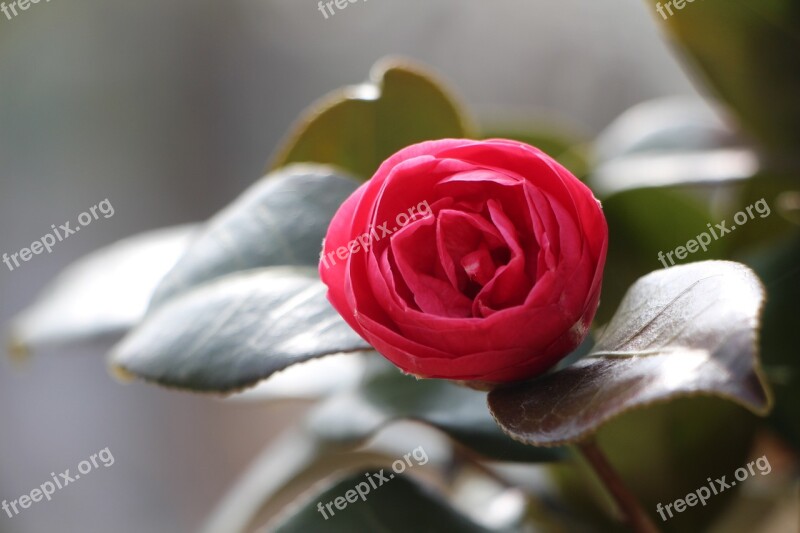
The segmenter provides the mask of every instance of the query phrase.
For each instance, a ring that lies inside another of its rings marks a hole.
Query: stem
[[[593,438],[590,438],[578,444],[577,447],[596,473],[617,504],[625,522],[637,533],[658,533],[659,530],[644,510],[636,498],[625,485]]]

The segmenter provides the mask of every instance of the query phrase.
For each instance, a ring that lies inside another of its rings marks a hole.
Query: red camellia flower
[[[422,377],[494,383],[524,380],[543,373],[583,342],[598,305],[609,232],[599,203],[584,184],[542,151],[520,142],[500,139],[482,141],[447,139],[411,145],[384,161],[372,179],[363,185],[341,206],[330,224],[321,257],[320,273],[332,305],[367,342],[405,372]]]

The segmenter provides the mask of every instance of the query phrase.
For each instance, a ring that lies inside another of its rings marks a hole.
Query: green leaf
[[[707,224],[716,219],[704,204],[685,192],[671,188],[648,188],[629,190],[614,195],[603,201],[603,209],[608,223],[610,239],[605,272],[614,274],[605,276],[600,307],[596,319],[601,324],[609,321],[628,288],[641,276],[665,265],[672,266],[671,260],[678,264],[682,262],[724,258],[730,238],[712,241],[705,252],[701,249],[682,260],[673,255],[663,255],[663,264],[658,253],[668,254],[703,232],[708,232]]]
[[[609,161],[598,166],[589,179],[589,184],[599,197],[603,198],[622,191],[650,187],[685,186],[708,186],[735,183],[755,177],[759,171],[760,164],[754,152],[746,148],[723,148],[714,150],[648,153],[639,153]]]
[[[697,97],[680,96],[653,99],[633,106],[622,113],[607,126],[595,141],[595,151],[601,162],[637,153],[703,151],[740,145],[742,141],[736,131],[732,128],[723,108],[711,101]]]
[[[564,445],[586,438],[611,419],[631,409],[688,395],[718,396],[735,402],[760,415],[766,415],[771,407],[771,395],[760,368],[756,344],[764,291],[756,275],[742,264],[722,261],[705,261],[656,271],[642,278],[633,285],[590,355],[567,368],[521,385],[492,391],[489,396],[489,406],[499,425],[514,439],[536,446]]]
[[[793,159],[797,163],[796,148],[800,143],[800,75],[800,13],[795,0],[705,0],[688,5],[664,21],[662,16],[655,15],[659,23],[665,24],[670,34],[702,73],[702,77],[733,110],[748,130],[779,155]],[[656,0],[649,2],[655,10]]]
[[[358,351],[369,347],[341,318],[325,298],[326,289],[313,269],[274,267],[229,275],[213,281],[172,299],[149,314],[141,325],[130,333],[113,351],[111,357],[112,368],[125,377],[132,375],[167,386],[206,392],[232,392],[250,386],[293,364],[332,353]]]
[[[365,482],[365,475],[374,475],[374,472],[359,472],[343,479],[320,493],[304,498],[300,506],[273,526],[264,530],[279,533],[306,533],[310,532],[329,533],[348,533],[366,531],[393,533],[406,533],[414,531],[474,533],[486,533],[493,531],[480,526],[458,512],[442,498],[406,475],[398,475],[366,494],[363,500],[359,498],[342,510],[332,506],[334,515],[325,510],[328,517],[327,521],[318,510],[317,502],[322,502],[323,506],[339,497],[343,497],[360,483]],[[362,485],[361,490],[366,493]]]
[[[658,252],[670,252],[678,246],[686,245],[688,240],[693,239],[700,233],[709,231],[707,225],[712,221],[710,212],[702,203],[689,195],[673,189],[642,189],[618,194],[603,202],[603,208],[608,220],[612,240],[616,240],[629,256],[635,251],[639,258],[644,260],[640,266],[647,268],[646,272],[665,265],[659,260]],[[671,259],[677,263],[691,261],[698,258],[706,259],[723,254],[725,239],[712,241],[707,247],[707,251],[699,249],[693,254],[682,260],[674,255],[665,259],[667,265],[672,266]]]
[[[275,169],[293,162],[311,162],[333,164],[364,179],[370,178],[384,160],[402,148],[421,141],[453,137],[471,137],[472,128],[448,90],[430,73],[409,61],[391,58],[380,61],[373,67],[369,81],[361,85],[345,88],[328,95],[305,111],[278,152],[270,168]]]
[[[193,224],[147,232],[128,238],[96,251],[74,263],[44,288],[33,305],[16,317],[11,323],[10,332],[12,354],[21,357],[34,348],[55,343],[85,341],[99,337],[120,334],[138,323],[144,314],[151,295],[163,277],[173,266],[199,228]]]
[[[734,471],[752,458],[754,434],[761,420],[731,402],[712,397],[690,397],[654,404],[613,419],[597,433],[597,442],[629,489],[646,509],[650,510],[662,533],[722,531],[712,528],[711,524],[739,494],[733,491],[726,491],[700,510],[676,514],[664,524],[654,511],[658,503],[665,504],[696,490],[710,476],[714,478]],[[590,466],[583,461],[566,461],[547,468],[560,487],[560,497],[573,513],[593,523],[599,531],[629,531],[615,526],[615,506]]]
[[[732,220],[737,211],[745,211],[748,206],[754,214],[754,218],[746,224],[736,225],[736,232],[730,236],[731,259],[735,259],[745,253],[751,253],[768,245],[784,242],[794,234],[800,225],[800,220],[795,219],[790,209],[793,203],[800,207],[800,201],[792,201],[792,196],[797,196],[798,181],[796,176],[766,173],[746,182],[727,215],[728,220]],[[764,214],[764,202],[769,208],[768,214]]]
[[[693,186],[730,184],[754,177],[762,166],[756,155],[719,116],[719,110],[700,100],[670,98],[646,102],[633,107],[618,117],[596,140],[595,147],[599,162],[587,181],[599,197],[604,198],[626,190],[674,186]]]
[[[442,380],[421,380],[405,375],[387,363],[380,362],[380,368],[355,391],[349,391],[329,399],[314,410],[309,417],[309,431],[325,442],[350,445],[365,441],[387,425],[400,420],[412,420],[435,427],[463,445],[490,459],[523,462],[553,461],[563,457],[562,450],[537,450],[512,441],[499,430],[486,409],[486,394]]]
[[[357,182],[327,167],[313,165],[294,165],[268,175],[254,184],[229,206],[211,219],[158,287],[151,306],[155,306],[197,285],[233,272],[278,265],[317,266],[321,244],[333,215],[342,203],[358,186]]]
[[[565,127],[544,122],[534,127],[530,126],[530,121],[524,125],[518,120],[512,122],[492,124],[483,129],[481,137],[486,139],[495,138],[514,139],[536,147],[543,151],[555,159],[575,175],[582,178],[589,172],[589,156],[586,149],[587,141]]]
[[[764,363],[775,390],[776,406],[769,420],[796,450],[800,450],[800,361],[797,354],[796,335],[800,328],[800,315],[798,311],[800,299],[800,232],[796,231],[792,236],[757,252],[749,257],[748,261],[764,280],[768,295],[763,318],[761,341]]]
[[[320,445],[313,437],[301,432],[292,430],[279,437],[265,449],[234,484],[208,517],[201,531],[205,533],[235,533],[252,531],[257,524],[293,502],[318,481],[341,471],[364,468],[390,461],[394,458],[371,451],[344,451]]]

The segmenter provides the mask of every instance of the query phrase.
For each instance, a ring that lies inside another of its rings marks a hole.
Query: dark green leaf
[[[791,237],[749,256],[748,261],[764,280],[768,296],[764,312],[761,345],[764,363],[775,390],[776,406],[770,420],[780,432],[796,449],[800,451],[800,361],[798,357],[796,335],[800,328],[800,232],[796,232]]]
[[[746,182],[726,217],[729,220],[733,219],[737,211],[745,211],[749,206],[754,214],[752,220],[745,224],[736,226],[736,231],[730,237],[731,259],[735,259],[743,253],[750,253],[771,244],[785,243],[800,226],[800,220],[794,218],[791,212],[792,196],[797,196],[798,181],[796,176],[766,173]],[[800,206],[800,200],[795,204]]]
[[[708,231],[707,224],[716,219],[704,204],[685,192],[669,188],[648,188],[624,191],[603,201],[603,209],[608,223],[610,239],[606,268],[606,272],[610,274],[605,276],[601,303],[596,320],[601,324],[609,321],[626,291],[640,277],[657,268],[689,261],[723,258],[730,239],[713,240],[705,252],[701,249],[682,260],[674,255],[667,255],[679,246],[684,246],[699,234]]]
[[[292,430],[272,442],[247,469],[212,512],[202,529],[202,533],[242,533],[252,531],[254,526],[263,521],[265,516],[272,516],[283,507],[293,502],[313,484],[334,474],[347,470],[365,468],[394,459],[373,451],[344,451],[320,445],[312,436]]]
[[[656,271],[642,278],[633,285],[590,355],[567,368],[521,385],[493,391],[489,396],[490,408],[498,423],[512,438],[537,446],[561,445],[578,441],[590,435],[609,420],[631,409],[688,395],[718,396],[735,402],[762,416],[770,410],[771,398],[759,364],[756,343],[764,293],[758,278],[742,264],[720,261],[706,261]]]
[[[797,147],[800,143],[800,68],[800,8],[795,0],[705,0],[691,4],[666,19],[654,13],[659,23],[665,24],[671,35],[699,69],[704,78],[724,101],[729,104],[747,128],[776,153],[797,161]],[[648,2],[655,11],[656,0]]]
[[[192,225],[157,230],[130,237],[94,252],[71,265],[45,288],[34,304],[13,320],[10,333],[12,353],[20,357],[35,347],[60,342],[73,342],[122,333],[140,321],[146,310],[148,301],[158,283],[173,266],[199,227]]]
[[[282,265],[314,266],[318,264],[321,245],[331,219],[338,208],[359,184],[325,166],[294,165],[268,175],[252,186],[228,207],[212,218],[158,287],[151,306],[156,306],[196,285],[233,272],[263,267]]]
[[[295,269],[274,267],[229,275],[200,286],[167,302],[148,315],[142,324],[128,335],[114,350],[111,357],[112,366],[123,376],[132,375],[167,386],[207,392],[232,392],[254,384],[293,364],[332,353],[356,351],[369,347],[341,318],[324,297],[326,290],[314,269]]]
[[[365,495],[364,499],[357,499],[342,510],[332,507],[335,516],[325,510],[328,516],[327,521],[318,510],[318,503],[326,504],[354,489],[360,483],[365,482],[365,476],[372,472],[360,472],[343,479],[326,490],[304,499],[300,507],[274,525],[263,530],[279,533],[306,533],[310,532],[327,533],[379,532],[390,533],[432,532],[487,533],[493,531],[480,526],[458,512],[439,496],[411,479],[408,475],[397,476]],[[362,485],[361,490],[366,493]]]
[[[555,159],[580,179],[588,173],[589,165],[586,140],[562,126],[540,124],[536,127],[531,127],[529,124],[536,121],[530,121],[523,127],[519,120],[504,124],[499,123],[486,127],[482,132],[481,138],[503,138],[517,140],[536,147],[543,151]]]
[[[403,374],[386,363],[357,390],[331,398],[312,412],[309,422],[311,431],[324,441],[351,445],[368,439],[386,425],[399,420],[413,420],[430,425],[442,431],[463,445],[488,458],[504,461],[532,462],[557,460],[563,457],[562,450],[538,450],[514,442],[499,430],[486,409],[486,393],[458,386],[443,380],[420,380]]]
[[[385,159],[400,149],[421,141],[443,138],[471,136],[471,126],[447,90],[435,77],[418,66],[404,60],[388,59],[375,64],[368,83],[342,89],[323,98],[304,113],[276,156],[271,168],[277,168],[293,162],[315,162],[335,165],[367,180]]]
[[[696,490],[709,476],[713,478],[732,472],[746,463],[753,450],[753,437],[760,420],[737,405],[719,398],[705,397],[688,397],[648,406],[613,419],[601,428],[597,435],[598,444],[630,490],[657,522],[662,533],[706,532],[716,530],[710,525],[739,494],[733,491],[724,491],[702,508],[676,514],[665,523],[655,512],[658,503],[666,503]],[[566,501],[573,513],[591,522],[603,533],[615,531],[630,533],[627,528],[614,527],[615,517],[613,506],[608,505],[608,490],[598,481],[591,467],[583,461],[566,461],[547,468],[561,489],[560,498]]]

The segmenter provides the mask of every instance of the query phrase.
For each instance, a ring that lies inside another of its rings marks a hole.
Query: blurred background
[[[365,79],[373,62],[387,54],[403,54],[434,67],[459,90],[461,98],[481,117],[530,115],[556,119],[590,139],[630,106],[658,97],[696,93],[661,37],[656,13],[642,1],[523,0],[376,0],[356,3],[326,20],[313,0],[277,0],[63,1],[33,4],[10,21],[0,14],[0,253],[14,253],[50,231],[50,224],[61,224],[108,197],[116,212],[11,272],[0,264],[0,324],[19,312],[53,276],[78,257],[125,236],[161,226],[207,219],[259,176],[288,126],[308,104],[335,88]],[[53,531],[114,532],[193,532],[251,459],[304,406],[229,403],[140,384],[121,385],[108,376],[102,361],[107,345],[49,350],[16,367],[4,359],[0,365],[0,499],[13,500],[107,446],[116,464],[95,471],[48,502],[38,503],[12,519],[0,513],[0,533]]]

